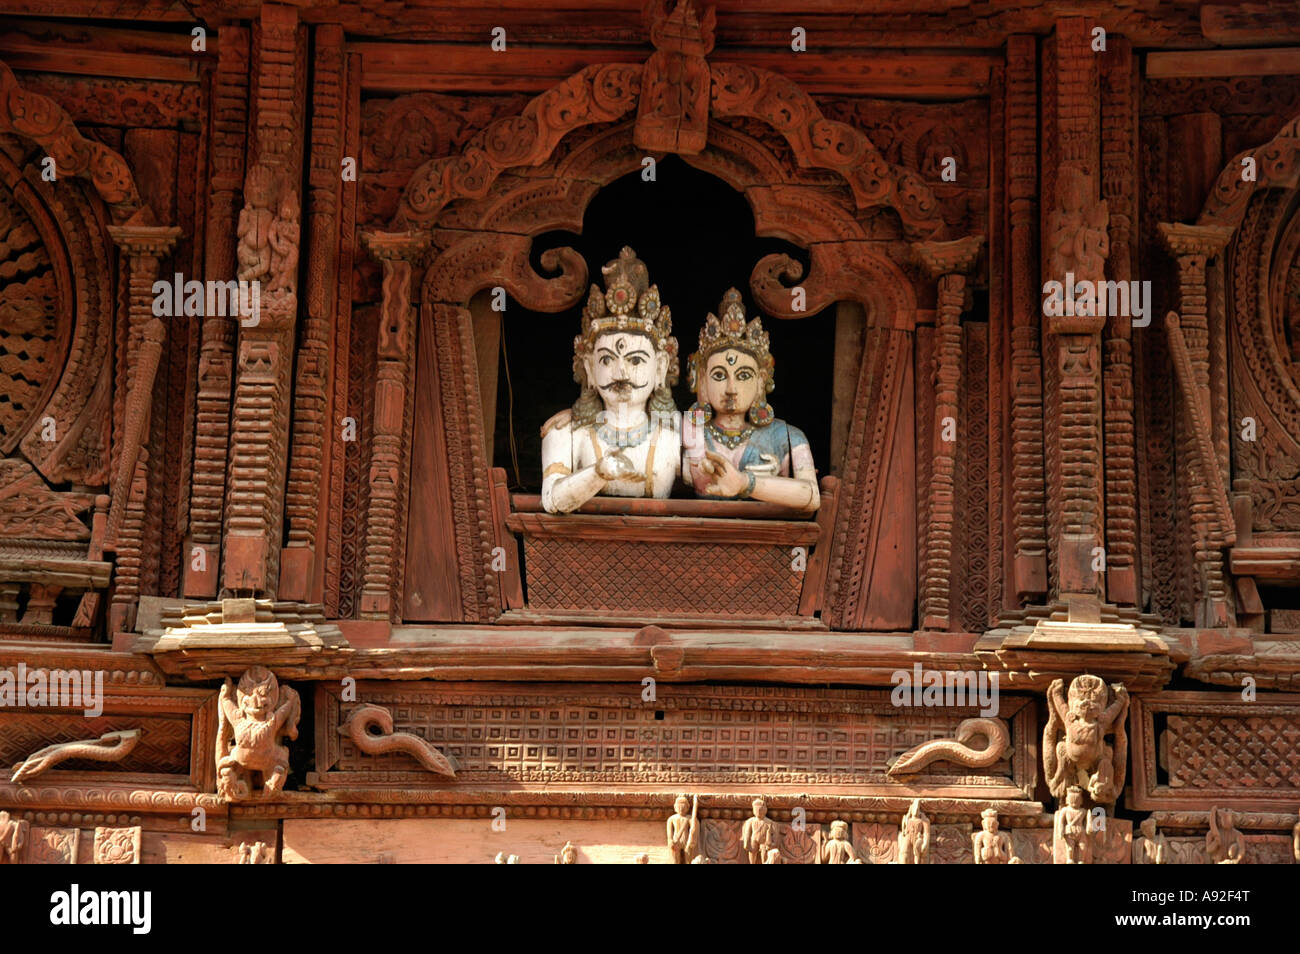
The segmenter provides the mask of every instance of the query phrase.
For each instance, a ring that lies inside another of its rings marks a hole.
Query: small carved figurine
[[[775,824],[767,817],[767,804],[764,798],[755,798],[752,804],[753,816],[745,821],[741,834],[741,845],[748,854],[750,864],[763,864],[767,850],[774,847],[776,835]]]
[[[603,266],[606,292],[593,285],[583,313],[583,331],[574,341],[574,374],[583,391],[573,407],[550,418],[542,427],[543,506],[550,514],[571,512],[596,495],[668,498],[680,471],[680,419],[670,389],[678,377],[678,344],[671,334],[671,311],[660,304],[658,288],[649,284],[647,266],[626,246],[618,258]]]
[[[819,863],[832,864],[841,864],[852,863],[858,860],[856,852],[848,837],[848,823],[841,820],[836,820],[831,823],[830,832],[830,838],[821,848],[819,855]]]
[[[667,845],[672,855],[672,863],[679,864],[693,863],[692,859],[698,854],[698,795],[693,800],[684,795],[679,795],[674,802],[675,812],[669,818],[666,825]],[[691,810],[690,816],[686,816],[686,811],[689,806]]]
[[[252,843],[242,842],[234,848],[238,864],[274,864],[274,854],[271,848],[265,842],[257,841]]]
[[[782,864],[783,861],[780,849],[773,847],[768,850],[763,862],[765,864]]]
[[[927,864],[930,845],[931,828],[928,817],[920,810],[920,799],[914,799],[901,821],[898,843],[898,864]]]
[[[1133,839],[1132,848],[1132,863],[1162,865],[1167,863],[1168,845],[1166,837],[1157,830],[1155,817],[1148,817],[1141,822],[1139,826],[1141,837]]]
[[[494,860],[494,864],[519,864],[519,856],[512,854],[507,855],[507,853],[503,851],[498,853]]]
[[[291,189],[279,202],[279,212],[267,233],[270,252],[268,293],[292,292],[296,286],[300,236],[297,193]]]
[[[1021,860],[1015,856],[1011,838],[1007,832],[1000,831],[996,808],[987,808],[981,812],[981,830],[972,834],[974,864],[1018,864]]]
[[[18,864],[21,852],[26,843],[29,830],[29,822],[25,820],[12,818],[8,811],[0,811],[0,864]]]
[[[250,169],[245,186],[245,205],[240,213],[237,225],[237,243],[238,280],[248,282],[265,280],[270,275],[272,258],[271,235],[274,219],[273,207],[276,188],[274,173],[269,167],[259,164]]]
[[[556,864],[572,865],[577,863],[577,849],[573,846],[571,842],[566,842],[558,855],[554,856]]]
[[[639,854],[635,858],[635,863],[640,864],[649,864],[649,854],[644,852]]]
[[[1211,863],[1218,864],[1240,864],[1245,860],[1246,843],[1243,834],[1236,828],[1234,813],[1229,810],[1222,810],[1215,807],[1210,814],[1210,826],[1206,836],[1206,853]]]
[[[759,317],[747,324],[740,294],[734,287],[726,292],[720,305],[721,319],[710,313],[699,336],[699,349],[689,360],[689,383],[698,400],[682,418],[682,475],[699,496],[727,499],[757,499],[811,512],[819,507],[817,476],[809,444],[802,431],[775,417],[765,395],[774,389],[774,361]]]
[[[289,750],[279,742],[282,735],[296,740],[301,707],[299,696],[290,686],[280,686],[273,673],[259,665],[251,668],[241,676],[236,692],[227,678],[220,692],[217,762],[217,793],[228,800],[245,800],[257,794],[255,786],[260,777],[262,785],[261,795],[274,796],[282,790],[289,773]]]
[[[1070,683],[1067,700],[1062,679],[1055,679],[1048,690],[1049,718],[1043,734],[1044,767],[1048,785],[1054,797],[1060,800],[1070,786],[1077,785],[1087,790],[1097,804],[1108,805],[1115,802],[1124,785],[1127,748],[1124,720],[1130,698],[1122,683],[1108,687],[1103,680],[1093,675],[1081,675]],[[1114,735],[1114,746],[1105,741],[1107,734]]]
[[[1058,808],[1054,818],[1054,844],[1063,845],[1064,864],[1092,864],[1092,832],[1090,814],[1083,804],[1083,791],[1078,785],[1071,785],[1066,794],[1066,805]]]

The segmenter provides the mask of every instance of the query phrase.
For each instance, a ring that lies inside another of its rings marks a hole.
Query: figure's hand
[[[604,456],[595,466],[595,472],[603,479],[607,481],[631,479],[639,474],[628,457],[620,450]]]
[[[703,491],[708,495],[731,497],[739,496],[749,485],[748,477],[739,471],[729,459],[714,451],[705,451],[705,458],[698,465],[704,472],[713,478]]]

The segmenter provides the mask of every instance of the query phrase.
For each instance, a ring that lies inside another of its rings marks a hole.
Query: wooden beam
[[[201,65],[207,60],[215,61],[217,42],[215,31],[208,35],[205,53],[192,51],[189,28],[177,27],[174,32],[78,26],[19,19],[8,21],[0,37],[0,58],[13,69],[162,81],[199,82]]]
[[[1202,31],[1206,38],[1216,43],[1234,46],[1264,46],[1289,40],[1300,41],[1300,14],[1293,0],[1273,0],[1269,2],[1204,3],[1199,11]]]
[[[362,56],[362,89],[387,92],[540,92],[594,63],[643,63],[649,51],[638,49],[614,49],[514,47],[495,54],[484,45],[356,42],[347,49]],[[990,68],[1000,60],[996,54],[979,52],[915,53],[895,51],[836,53],[736,50],[716,50],[709,59],[714,62],[733,62],[769,69],[786,76],[813,94],[889,95],[922,98],[948,98],[982,96],[988,93]]]
[[[1145,75],[1147,79],[1229,77],[1300,74],[1300,49],[1288,48],[1270,48],[1268,49],[1155,52],[1146,54]]]
[[[1292,547],[1254,547],[1250,548],[1234,547],[1229,552],[1229,568],[1234,575],[1254,577],[1271,580],[1290,581],[1300,581],[1300,551]]]

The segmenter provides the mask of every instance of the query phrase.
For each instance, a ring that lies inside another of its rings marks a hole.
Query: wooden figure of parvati
[[[549,513],[568,513],[596,495],[668,498],[678,477],[680,465],[680,419],[670,389],[678,377],[678,346],[671,334],[671,310],[661,305],[657,287],[649,284],[647,266],[626,246],[617,258],[602,268],[607,290],[592,286],[583,314],[582,333],[574,339],[574,375],[583,390],[572,408],[554,415],[542,428],[542,505]]]
[[[776,417],[765,396],[774,389],[774,360],[759,317],[747,323],[740,294],[734,287],[725,293],[720,306],[721,317],[710,314],[699,336],[699,349],[689,361],[689,383],[698,400],[682,418],[682,475],[699,496],[723,499],[755,499],[813,512],[819,505],[817,477],[809,444],[803,432]]]

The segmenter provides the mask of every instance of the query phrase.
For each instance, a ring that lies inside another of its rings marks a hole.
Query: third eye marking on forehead
[[[627,357],[638,355],[648,356],[648,352],[642,348],[637,348],[627,353]],[[604,345],[597,349],[598,353],[606,353],[612,356],[617,357],[614,351]],[[620,339],[617,345],[618,350],[621,352],[626,343]]]

